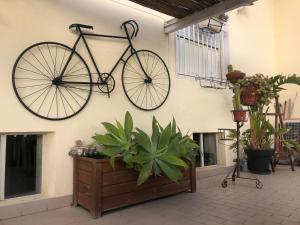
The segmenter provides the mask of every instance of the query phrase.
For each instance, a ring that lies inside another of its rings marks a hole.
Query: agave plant
[[[106,128],[107,133],[103,135],[99,134],[95,134],[93,138],[97,144],[104,146],[103,154],[107,155],[110,159],[112,165],[114,168],[114,162],[116,157],[121,156],[125,162],[129,165],[131,161],[131,158],[134,153],[134,147],[135,143],[132,136],[133,128],[133,121],[131,116],[129,112],[126,112],[124,126],[120,122],[116,121],[116,125],[106,122],[101,123]]]
[[[105,135],[97,134],[93,137],[97,144],[104,146],[103,153],[110,158],[110,162],[114,168],[114,162],[116,157],[120,157],[125,163],[127,167],[132,168],[139,171],[139,175],[137,185],[141,185],[143,183],[152,175],[165,175],[173,181],[178,182],[182,177],[182,170],[180,169],[187,167],[185,160],[191,159],[194,149],[198,147],[188,135],[183,136],[180,130],[177,131],[175,119],[164,129],[153,116],[152,125],[152,134],[150,138],[145,132],[140,129],[136,128],[136,132],[133,132],[133,123],[132,118],[129,112],[126,112],[124,127],[117,120],[116,125],[109,123],[102,123],[107,132]]]
[[[175,119],[164,128],[160,126],[155,117],[153,117],[152,126],[152,134],[150,138],[144,131],[139,129],[133,133],[137,146],[138,151],[136,156],[134,156],[134,162],[138,164],[140,172],[137,183],[139,185],[143,183],[152,175],[160,175],[164,174],[170,179],[175,182],[177,182],[182,179],[182,173],[180,168],[184,168],[188,166],[183,159],[188,159],[193,151],[197,146],[188,136],[182,136],[181,131],[177,132]]]

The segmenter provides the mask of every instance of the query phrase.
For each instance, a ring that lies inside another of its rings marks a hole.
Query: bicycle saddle
[[[76,28],[76,29],[80,28],[91,29],[93,30],[93,26],[89,25],[87,25],[75,23],[76,24],[71,24],[69,27],[69,29]]]

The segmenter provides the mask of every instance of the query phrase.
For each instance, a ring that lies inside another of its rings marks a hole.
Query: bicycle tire
[[[66,64],[68,56],[67,51],[70,55],[73,49],[64,44],[56,42],[41,42],[32,45],[25,49],[18,57],[14,65],[12,75],[12,82],[14,91],[21,104],[31,113],[43,119],[52,120],[63,120],[68,119],[76,115],[85,108],[90,99],[92,91],[92,78],[89,68],[87,64],[79,53],[75,51],[65,71],[65,76],[62,77],[63,80],[74,79],[86,81],[90,85],[85,85],[85,88],[79,88],[75,85],[61,84],[55,84],[54,79],[58,77]],[[35,101],[29,104],[29,100],[24,101],[25,97],[27,99],[35,94],[39,94]],[[75,69],[78,65],[82,65],[81,74],[76,74],[79,70],[75,71]],[[59,57],[57,52],[64,52],[61,57],[62,61],[58,61]],[[45,104],[50,103],[50,108],[46,110]],[[48,95],[54,93],[52,97],[49,101],[48,96]],[[38,87],[42,87],[42,90],[33,90]],[[72,65],[72,64],[76,57],[76,65]],[[40,100],[42,105],[36,106]],[[56,108],[52,108],[56,103]],[[25,84],[28,86],[19,86]]]
[[[163,60],[159,55],[152,51],[143,49],[136,51],[128,57],[123,67],[122,74],[122,84],[125,94],[131,103],[136,107],[142,110],[147,111],[152,111],[157,109],[163,105],[167,99],[169,95],[171,83],[169,72],[165,62]],[[145,77],[144,70],[151,79],[150,83]],[[140,67],[139,60],[141,63],[143,68]],[[138,56],[140,60],[137,59]],[[144,96],[141,98],[139,97]]]

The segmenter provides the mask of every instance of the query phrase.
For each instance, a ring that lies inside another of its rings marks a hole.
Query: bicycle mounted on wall
[[[170,78],[168,69],[165,63],[159,55],[149,50],[135,50],[131,40],[139,33],[139,25],[133,20],[123,22],[120,29],[124,29],[126,36],[118,36],[84,32],[82,29],[88,29],[93,30],[93,26],[80,24],[73,24],[69,26],[69,30],[75,28],[78,37],[72,48],[64,44],[55,42],[43,42],[37,43],[29,47],[22,52],[15,63],[12,76],[13,86],[15,92],[19,100],[25,108],[35,115],[48,120],[60,120],[67,119],[76,115],[87,105],[93,91],[93,86],[97,86],[100,92],[109,95],[115,89],[115,81],[112,75],[119,64],[124,63],[122,74],[122,83],[123,89],[127,97],[132,104],[141,110],[150,111],[159,108],[166,100],[169,94],[170,88]],[[91,37],[121,39],[128,41],[128,46],[112,68],[109,73],[101,73],[85,37]],[[76,50],[78,43],[82,39],[88,54],[96,71],[94,80],[86,62],[83,58]],[[130,55],[126,57],[128,51]]]

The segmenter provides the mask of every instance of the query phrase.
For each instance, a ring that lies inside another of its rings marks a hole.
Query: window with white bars
[[[199,25],[192,25],[176,32],[176,68],[178,76],[194,78],[199,81],[202,86],[219,88],[226,87],[227,83],[225,74],[226,74],[228,62],[227,39],[227,34],[224,30],[219,33],[213,33],[199,27]]]

